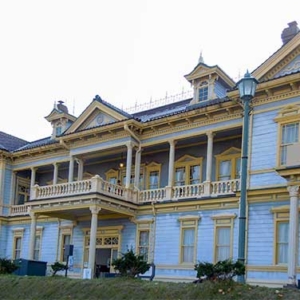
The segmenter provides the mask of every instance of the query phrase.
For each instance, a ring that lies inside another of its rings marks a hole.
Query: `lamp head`
[[[253,77],[251,75],[247,70],[246,74],[243,76],[245,77],[238,81],[237,86],[239,90],[240,96],[241,99],[246,100],[250,100],[254,97],[256,89],[256,87],[258,83],[258,81]]]

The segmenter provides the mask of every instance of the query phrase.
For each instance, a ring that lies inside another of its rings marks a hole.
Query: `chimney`
[[[300,31],[297,25],[297,22],[295,21],[288,23],[288,27],[283,30],[281,36],[283,44],[286,44],[288,42]]]

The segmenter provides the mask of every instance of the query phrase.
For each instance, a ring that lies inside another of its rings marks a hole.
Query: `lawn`
[[[108,278],[92,279],[94,280],[72,279],[58,276],[52,277],[27,277],[7,275],[0,275],[0,299],[36,300],[49,299],[53,300],[76,299],[84,300],[101,299],[137,299],[141,300],[148,299],[162,299],[166,300],[181,299],[211,299],[216,300],[220,299],[265,300],[279,299],[294,300],[300,299],[300,290],[296,289],[281,289],[258,287],[233,283],[216,283],[206,282],[198,284],[188,283],[179,283],[153,282],[137,279]]]

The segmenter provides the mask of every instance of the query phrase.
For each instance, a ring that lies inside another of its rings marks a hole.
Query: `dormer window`
[[[207,87],[200,88],[199,91],[199,101],[203,101],[208,100],[208,87],[206,86]]]
[[[208,100],[208,83],[209,82],[205,81],[201,83],[198,90],[198,99],[200,103],[200,101],[204,101]]]
[[[55,131],[55,136],[57,136],[61,135],[62,131],[62,125],[63,124],[60,123],[56,124],[55,128],[56,126]]]

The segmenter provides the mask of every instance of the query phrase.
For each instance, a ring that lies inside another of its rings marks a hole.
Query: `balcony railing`
[[[239,179],[206,183],[202,183],[191,185],[175,186],[149,190],[143,190],[135,192],[131,189],[126,189],[126,188],[103,180],[100,176],[97,175],[88,180],[45,186],[40,186],[36,185],[32,188],[30,200],[39,200],[59,198],[70,196],[74,196],[92,193],[98,193],[132,203],[153,203],[167,201],[175,201],[181,199],[200,199],[233,194],[239,189],[240,181]],[[15,205],[11,206],[10,215],[23,215],[27,214],[29,203],[22,205]],[[209,190],[205,189],[205,184],[209,184]]]

